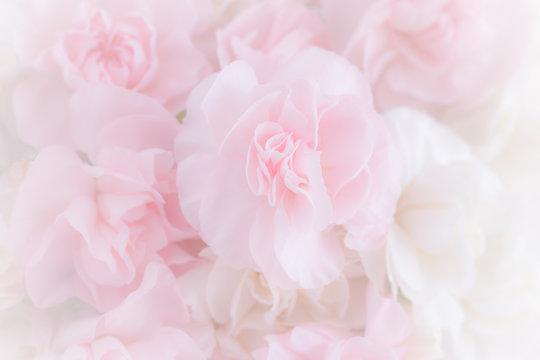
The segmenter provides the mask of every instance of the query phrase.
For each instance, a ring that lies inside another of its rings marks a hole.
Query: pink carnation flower
[[[281,0],[258,3],[241,12],[223,29],[217,32],[217,54],[221,68],[236,60],[245,60],[255,69],[258,74],[266,74],[286,62],[299,52],[313,46],[328,48],[329,43],[322,17],[314,10],[295,2]]]
[[[404,105],[422,106],[425,110],[437,112],[450,105],[468,106],[477,104],[490,94],[501,81],[508,76],[510,70],[519,59],[525,36],[524,28],[516,26],[518,21],[524,21],[521,16],[512,14],[518,6],[506,7],[502,1],[426,0],[323,0],[323,7],[339,51],[362,69],[373,86],[377,109],[382,111],[392,107]]]
[[[193,337],[182,329],[191,328],[189,312],[183,302],[178,289],[175,285],[175,279],[164,266],[153,263],[147,266],[141,285],[117,307],[103,315],[70,320],[58,329],[52,345],[52,352],[58,354],[57,358],[63,360],[84,359],[105,360],[109,359],[122,360],[145,360],[149,359],[172,360],[176,359],[195,360],[205,360],[206,356]]]
[[[343,245],[362,252],[372,249],[381,243],[392,221],[399,190],[399,167],[397,154],[384,123],[372,107],[369,89],[360,73],[343,58],[320,49],[314,48],[299,55],[267,84],[260,84],[252,68],[243,62],[235,62],[201,84],[194,92],[188,105],[187,115],[176,142],[176,154],[179,162],[177,182],[181,207],[186,218],[195,229],[199,230],[203,239],[226,264],[235,267],[249,267],[262,272],[272,281],[287,286],[316,287],[330,282],[339,275],[344,262]]]
[[[149,262],[162,262],[174,266],[181,266],[195,259],[179,242],[192,237],[193,233],[184,221],[178,206],[174,206],[176,195],[174,183],[175,169],[171,153],[160,149],[148,149],[137,152],[126,148],[114,148],[101,151],[95,167],[84,164],[76,154],[64,147],[50,147],[42,150],[28,169],[15,204],[11,221],[13,238],[25,244],[22,254],[25,285],[29,296],[35,304],[41,307],[53,306],[73,297],[77,297],[91,304],[101,311],[105,311],[115,306],[139,285],[144,270]]]
[[[72,92],[86,85],[105,84],[118,86],[153,97],[170,111],[175,114],[183,110],[188,93],[211,70],[208,61],[193,41],[204,25],[198,21],[202,15],[193,2],[186,0],[175,1],[157,0],[148,0],[136,2],[124,0],[120,1],[93,0],[77,1],[46,0],[35,2],[27,11],[29,16],[27,28],[18,41],[19,52],[24,64],[36,71],[27,75],[15,92],[14,102],[18,128],[21,138],[32,145],[39,147],[57,142],[67,126],[66,112]],[[56,130],[49,129],[50,124],[60,124]]]

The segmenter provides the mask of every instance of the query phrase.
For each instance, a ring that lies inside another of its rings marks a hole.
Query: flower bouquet
[[[540,76],[533,1],[429,0],[8,0],[0,4],[3,25],[0,93],[0,358],[45,360],[306,359],[450,360],[537,359],[540,353],[540,248],[538,244],[540,206],[540,108],[536,100]]]

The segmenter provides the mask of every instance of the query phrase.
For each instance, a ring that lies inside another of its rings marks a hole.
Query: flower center
[[[126,17],[115,22],[108,13],[100,10],[95,12],[86,23],[66,33],[61,42],[61,50],[71,64],[71,68],[82,78],[87,82],[92,84],[101,83],[113,84],[119,86],[132,89],[137,88],[151,71],[154,58],[154,31],[144,19],[138,16]]]
[[[266,195],[270,205],[275,206],[284,190],[288,189],[294,192],[300,192],[297,190],[309,182],[307,179],[295,171],[295,163],[297,151],[302,145],[302,141],[294,138],[293,134],[284,131],[279,124],[272,122],[265,122],[258,125],[255,131],[255,135],[250,145],[247,162],[246,173],[249,187],[255,195]]]

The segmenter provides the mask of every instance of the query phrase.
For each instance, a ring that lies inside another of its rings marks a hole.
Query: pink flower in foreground
[[[31,164],[21,185],[11,219],[12,237],[26,245],[22,251],[24,280],[28,294],[34,303],[41,307],[53,306],[73,297],[77,297],[91,304],[101,311],[109,310],[121,301],[132,291],[138,287],[147,264],[156,261],[178,266],[194,260],[193,256],[184,250],[180,241],[194,236],[183,220],[179,208],[175,204],[176,192],[174,183],[175,169],[172,154],[161,149],[148,149],[137,152],[126,148],[113,148],[103,150],[97,159],[96,166],[85,165],[74,152],[62,147],[50,147],[42,150]]]
[[[323,325],[304,325],[295,327],[289,332],[284,334],[267,336],[268,347],[256,350],[253,354],[256,360],[306,359],[315,360],[355,360],[359,359],[394,360],[404,359],[406,350],[404,343],[409,334],[408,320],[406,314],[398,303],[392,300],[381,297],[371,285],[367,294],[367,318],[365,334],[363,336]]]
[[[59,328],[53,344],[53,351],[60,354],[58,358],[64,360],[82,359],[105,360],[110,359],[121,360],[146,360],[150,359],[171,360],[179,359],[194,360],[202,360],[206,359],[203,352],[193,338],[182,329],[189,328],[190,319],[188,311],[183,302],[173,276],[167,269],[161,265],[153,263],[146,268],[141,285],[117,307],[104,315],[76,320],[72,320]]]
[[[295,2],[277,0],[258,3],[238,14],[224,29],[217,32],[217,55],[222,68],[236,60],[246,60],[258,73],[266,73],[285,63],[297,53],[312,46],[328,48],[329,44],[321,16],[314,10]]]
[[[367,1],[345,0],[326,0],[324,6],[330,26],[334,31],[334,38],[342,53],[363,70],[374,88],[375,101],[379,111],[402,105],[421,105],[425,109],[431,111],[439,110],[445,106],[459,104],[463,106],[474,104],[484,99],[507,74],[517,59],[524,33],[516,24],[522,18],[511,14],[515,7],[507,9],[502,2],[451,0],[389,0]]]
[[[194,92],[188,105],[187,115],[176,142],[176,153],[179,164],[177,181],[181,206],[187,221],[201,233],[202,238],[226,264],[235,267],[249,267],[262,272],[272,281],[287,286],[316,287],[330,282],[339,275],[343,264],[343,237],[346,246],[359,251],[369,250],[380,244],[391,223],[399,191],[399,166],[396,152],[384,123],[372,107],[369,89],[359,72],[341,57],[314,47],[301,54],[286,66],[270,83],[260,84],[251,68],[245,62],[235,62],[201,84]]]
[[[37,2],[27,10],[29,26],[19,39],[19,52],[24,64],[36,71],[25,78],[15,92],[15,111],[21,138],[32,145],[39,147],[57,142],[63,127],[53,132],[47,126],[59,123],[66,124],[65,116],[71,94],[82,86],[100,84],[115,85],[153,97],[175,115],[183,109],[189,92],[210,70],[207,59],[192,41],[202,26],[199,22],[200,15],[195,4],[188,0],[170,1],[163,0],[121,1],[92,0],[71,2],[59,0],[46,0]]]

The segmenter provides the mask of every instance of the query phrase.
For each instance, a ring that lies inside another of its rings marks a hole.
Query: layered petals
[[[371,105],[371,99],[367,85],[351,64],[326,51],[313,48],[299,55],[277,72],[272,81],[260,84],[255,72],[247,63],[235,62],[204,82],[194,91],[184,124],[176,140],[176,155],[180,168],[201,181],[185,180],[179,170],[177,182],[181,206],[188,220],[201,234],[202,238],[227,265],[261,271],[272,281],[284,286],[318,287],[336,279],[344,265],[343,244],[347,228],[352,230],[347,246],[368,251],[381,243],[392,218],[399,187],[399,163],[387,129]],[[329,71],[322,76],[312,63],[317,62]],[[327,74],[350,74],[347,82]],[[379,231],[367,231],[374,226]]]

